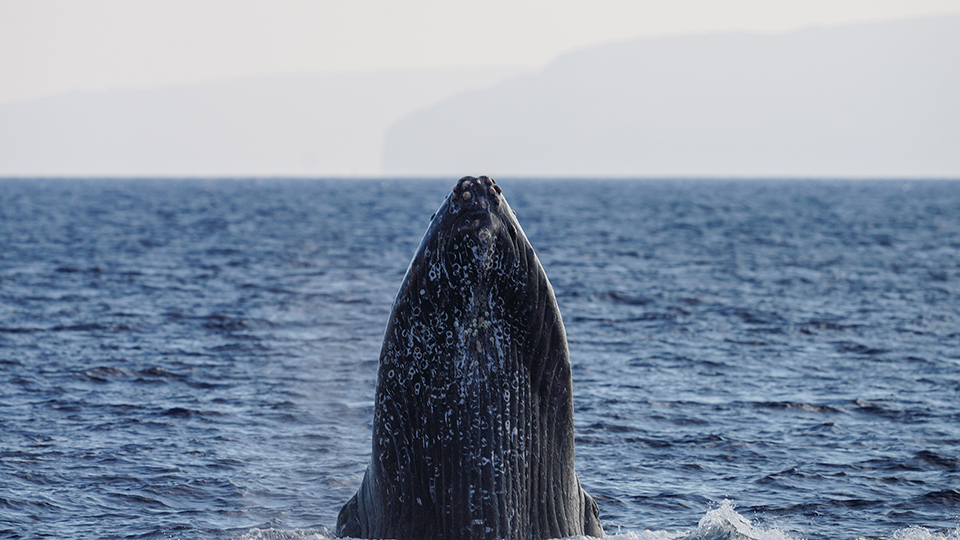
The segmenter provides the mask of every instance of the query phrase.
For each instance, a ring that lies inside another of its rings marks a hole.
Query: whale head
[[[602,536],[596,503],[581,488],[574,470],[572,379],[566,337],[553,289],[499,186],[490,177],[462,177],[435,213],[403,280],[386,327],[378,372],[371,461],[356,496],[343,507],[338,520],[337,536],[412,539],[485,539],[536,540],[585,534]]]

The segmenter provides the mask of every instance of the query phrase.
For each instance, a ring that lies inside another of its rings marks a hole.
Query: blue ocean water
[[[586,490],[598,501],[607,536],[620,539],[960,539],[960,183],[944,181],[599,181],[498,179],[555,287],[571,346],[577,426],[577,471]],[[340,506],[355,492],[369,456],[374,384],[383,327],[404,271],[432,215],[456,180],[10,180],[0,180],[0,538],[330,538]]]

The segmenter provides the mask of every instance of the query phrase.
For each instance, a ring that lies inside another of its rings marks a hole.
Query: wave
[[[695,530],[659,531],[624,531],[608,532],[605,536],[605,540],[803,540],[803,536],[798,536],[794,533],[784,531],[774,526],[767,527],[753,523],[735,511],[735,506],[730,500],[724,500],[717,508],[709,511],[701,518]],[[334,536],[331,530],[324,529],[300,529],[288,530],[266,529],[252,529],[233,540],[332,540]],[[960,527],[952,530],[933,530],[917,526],[896,530],[891,536],[875,538],[874,540],[960,540]],[[568,540],[595,540],[589,537],[572,537]],[[867,540],[867,537],[857,536],[854,540]],[[847,537],[841,532],[837,537]]]
[[[679,530],[672,533],[666,531],[620,532],[605,537],[612,540],[795,540],[799,538],[774,527],[767,528],[753,524],[747,519],[735,511],[733,502],[725,499],[718,508],[709,511],[701,518],[695,531],[689,531]]]

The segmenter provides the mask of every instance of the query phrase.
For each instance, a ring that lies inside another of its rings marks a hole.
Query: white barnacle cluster
[[[471,320],[469,325],[465,326],[463,332],[464,338],[468,337],[477,336],[479,332],[490,327],[491,325],[489,312],[484,312]]]

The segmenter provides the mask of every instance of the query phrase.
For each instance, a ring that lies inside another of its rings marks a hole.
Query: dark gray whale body
[[[341,509],[336,533],[342,537],[409,539],[545,539],[580,535],[603,536],[596,503],[581,487],[574,470],[574,433],[571,372],[565,333],[553,290],[534,252],[493,179],[463,177],[435,215],[408,270],[392,311],[381,352],[375,404],[372,458],[357,494]]]

